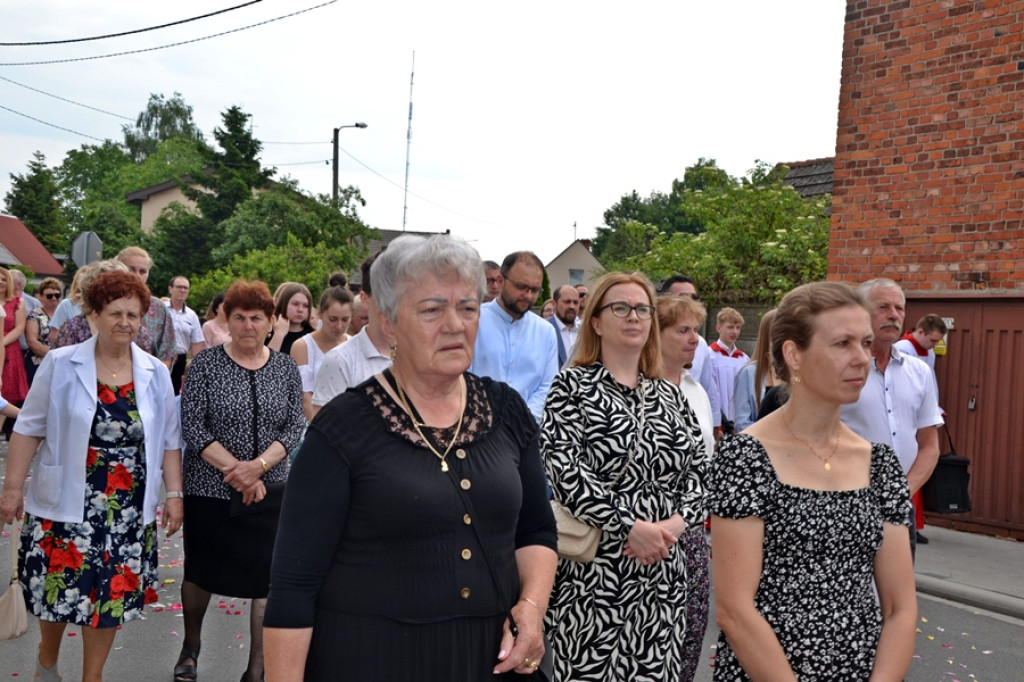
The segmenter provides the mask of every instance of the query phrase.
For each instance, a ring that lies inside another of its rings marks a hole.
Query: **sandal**
[[[183,646],[180,653],[179,658],[173,671],[175,682],[195,682],[197,679],[197,669],[199,650],[191,651]],[[185,661],[193,661],[187,664]]]

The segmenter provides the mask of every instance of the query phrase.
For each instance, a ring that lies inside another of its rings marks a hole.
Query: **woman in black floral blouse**
[[[823,282],[799,286],[783,298],[771,328],[771,361],[790,394],[787,404],[720,444],[711,469],[712,548],[717,617],[721,630],[714,675],[715,681],[786,680],[899,681],[905,677],[913,651],[916,621],[916,598],[908,535],[910,504],[907,482],[891,447],[867,442],[840,421],[841,405],[857,401],[871,368],[872,323],[865,302],[853,289],[841,283]]]
[[[186,446],[184,473],[186,531],[185,540],[185,573],[182,593],[186,637],[174,672],[175,680],[189,682],[196,679],[202,621],[212,593],[252,599],[248,668],[241,680],[261,680],[263,672],[262,619],[269,586],[269,573],[283,486],[288,474],[288,453],[298,444],[304,425],[300,374],[292,359],[266,347],[263,342],[272,325],[274,304],[266,284],[238,281],[228,290],[223,301],[232,341],[201,352],[192,363],[182,391],[182,431]]]

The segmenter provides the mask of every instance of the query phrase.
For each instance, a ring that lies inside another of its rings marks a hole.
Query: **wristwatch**
[[[185,494],[181,491],[168,491],[165,495],[165,499],[176,498],[183,499]]]

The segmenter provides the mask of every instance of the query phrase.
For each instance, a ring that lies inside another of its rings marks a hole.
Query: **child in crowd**
[[[725,434],[734,433],[733,396],[736,376],[739,371],[749,360],[749,356],[736,346],[744,323],[742,315],[734,308],[726,307],[718,312],[716,320],[716,330],[719,335],[719,339],[710,346],[713,372],[717,383],[722,414],[722,429]]]

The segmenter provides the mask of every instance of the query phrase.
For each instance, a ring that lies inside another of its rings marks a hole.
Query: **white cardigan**
[[[83,343],[49,351],[39,367],[14,428],[16,433],[44,439],[35,456],[25,504],[26,512],[54,521],[79,523],[83,521],[87,450],[93,421],[97,409],[96,340],[94,336]],[[155,521],[162,480],[162,465],[165,450],[177,450],[180,446],[180,417],[176,408],[169,372],[164,364],[132,343],[131,347],[134,385],[139,415],[143,425],[146,468],[146,484],[143,518],[145,524]]]

